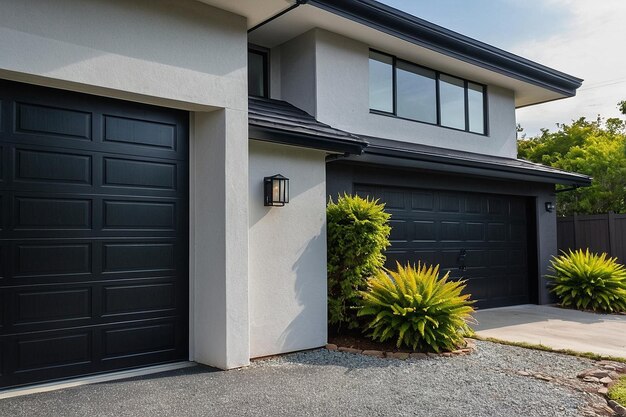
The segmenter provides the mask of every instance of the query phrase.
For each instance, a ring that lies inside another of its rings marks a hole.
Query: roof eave
[[[576,90],[582,85],[582,79],[561,72],[460,34],[431,23],[373,0],[308,0],[307,4],[311,5],[412,43],[480,67],[548,89],[567,97],[575,96]]]
[[[585,175],[563,172],[557,172],[535,171],[528,169],[517,167],[495,164],[488,164],[482,161],[477,161],[465,160],[444,155],[427,154],[398,149],[370,144],[365,155],[370,155],[383,157],[416,161],[426,163],[428,167],[436,170],[437,165],[441,165],[441,170],[448,171],[451,166],[459,168],[459,173],[464,173],[470,175],[479,175],[495,177],[502,177],[500,173],[508,173],[507,178],[512,179],[519,179],[525,181],[530,181],[545,182],[555,184],[578,186],[587,186],[591,185],[591,178]]]
[[[284,130],[273,127],[258,125],[254,125],[252,120],[249,125],[249,138],[257,140],[281,144],[321,150],[330,152],[357,155],[362,155],[364,148],[368,146],[367,142],[363,141],[352,141],[318,135],[314,135]]]

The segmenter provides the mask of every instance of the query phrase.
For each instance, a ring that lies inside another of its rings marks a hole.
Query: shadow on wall
[[[326,230],[324,226],[317,235],[312,238],[300,252],[298,259],[294,264],[292,269],[295,275],[294,290],[297,303],[303,309],[291,321],[281,335],[279,341],[283,351],[287,352],[324,346],[327,340],[327,304],[326,265],[319,265],[319,257],[314,255],[321,250],[326,251]]]
[[[61,4],[44,0],[33,0],[20,2],[11,2],[10,13],[0,13],[0,28],[6,28],[40,37],[81,47],[80,52],[71,57],[66,54],[46,54],[44,59],[37,60],[37,72],[47,72],[68,66],[69,62],[96,61],[107,53],[129,57],[203,73],[209,72],[214,75],[225,76],[242,70],[246,66],[243,54],[234,60],[212,58],[210,53],[204,54],[190,53],[190,45],[206,43],[207,39],[218,39],[231,40],[244,35],[245,27],[244,20],[237,16],[198,2],[182,0],[170,5],[163,3],[156,6],[150,0],[134,1],[131,7],[126,0],[115,0],[88,2],[81,0],[64,0]],[[85,24],[95,13],[99,13],[97,28]],[[145,34],[145,28],[153,28],[152,32]],[[242,39],[242,51],[246,42]]]

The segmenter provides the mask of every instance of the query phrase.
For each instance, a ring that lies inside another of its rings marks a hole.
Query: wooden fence
[[[626,263],[626,214],[611,214],[587,215],[577,215],[566,217],[560,217],[557,221],[557,238],[559,250],[578,249],[584,249],[588,248],[592,251],[600,253],[605,252],[613,257],[617,257],[620,263]]]

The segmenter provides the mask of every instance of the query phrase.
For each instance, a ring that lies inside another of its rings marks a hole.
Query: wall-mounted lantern
[[[289,202],[289,179],[279,174],[264,178],[264,206],[283,206]]]
[[[547,212],[552,213],[556,208],[556,207],[555,203],[551,202],[546,202],[545,204],[545,208]]]

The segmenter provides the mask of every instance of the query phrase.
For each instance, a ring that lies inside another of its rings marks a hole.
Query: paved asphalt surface
[[[468,356],[401,361],[389,359],[379,359],[321,349],[255,362],[245,369],[223,372],[200,366],[143,377],[71,388],[62,390],[0,400],[0,417],[144,416],[464,416],[579,416],[588,395],[559,384],[516,374],[520,370],[538,372],[567,381],[573,381],[578,372],[591,366],[591,361],[563,355],[535,351],[477,341],[478,351]]]

